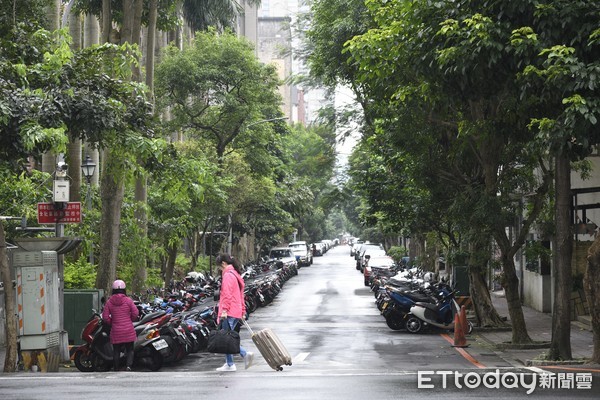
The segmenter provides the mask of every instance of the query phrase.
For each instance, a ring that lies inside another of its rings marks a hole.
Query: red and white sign
[[[63,210],[56,210],[54,203],[38,203],[38,211],[37,215],[39,224],[71,223],[81,223],[81,202],[68,202]]]

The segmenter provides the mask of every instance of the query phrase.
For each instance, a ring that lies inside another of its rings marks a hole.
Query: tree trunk
[[[100,43],[100,29],[99,22],[95,15],[91,14],[86,14],[84,20],[84,21],[83,47],[89,47]]]
[[[570,360],[572,356],[570,337],[571,326],[570,303],[572,288],[572,275],[571,266],[572,248],[571,219],[572,204],[570,172],[571,172],[569,159],[564,154],[557,154],[555,162],[555,223],[556,227],[555,240],[553,252],[554,256],[553,270],[554,290],[555,295],[553,309],[551,345],[547,357],[552,360]]]
[[[70,139],[68,147],[68,159],[70,182],[70,200],[76,202],[81,201],[81,156],[82,144],[77,131],[74,135],[70,135]],[[81,17],[79,14],[71,13],[69,17],[69,31],[72,37],[72,43],[71,48],[76,51],[82,48],[82,35]]]
[[[61,0],[52,0],[52,2],[48,3],[46,10],[46,23],[44,24],[44,28],[50,31],[54,31],[60,29]],[[56,154],[50,152],[46,152],[42,155],[41,168],[42,171],[50,174],[54,173],[56,166]]]
[[[507,302],[509,315],[512,327],[512,343],[517,344],[531,343],[532,341],[528,334],[519,292],[519,281],[517,276],[513,257],[511,256],[501,258],[504,276],[503,285]]]
[[[486,281],[480,271],[469,269],[470,293],[477,320],[477,325],[481,327],[504,327],[506,324],[499,315],[492,302],[491,297]]]
[[[148,228],[148,219],[146,210],[147,202],[147,178],[142,174],[136,177],[135,188],[135,197],[136,207],[134,213],[138,226],[138,231],[144,240],[147,238]],[[134,275],[132,285],[132,290],[138,292],[145,286],[147,275],[147,259],[145,255],[137,258],[134,265]],[[141,22],[141,17],[143,9],[143,0],[136,0],[134,7],[134,15],[132,19],[132,42],[139,45],[140,44]],[[141,71],[139,65],[133,67],[133,75],[132,80],[141,81]]]
[[[70,201],[79,202],[81,201],[81,151],[81,139],[71,139],[68,145],[68,151],[67,160],[69,166],[70,186]]]
[[[152,103],[154,103],[154,95],[153,91],[154,87],[154,77],[155,53],[157,14],[157,6],[158,0],[150,0],[149,10],[147,35],[146,64],[146,73],[145,82],[148,87]]]
[[[123,3],[123,7],[122,12],[123,18],[120,33],[120,44],[129,43],[134,44],[132,40],[133,36],[133,31],[135,11],[135,0],[124,0]]]
[[[593,339],[593,352],[591,361],[595,363],[600,363],[600,235],[598,235],[588,251],[586,272],[584,279],[584,287],[592,321]]]
[[[171,282],[173,278],[177,254],[177,250],[178,246],[175,244],[168,244],[167,247],[168,256],[165,269],[165,287],[170,289]]]
[[[112,27],[112,19],[111,0],[102,0],[102,9],[101,30],[100,43],[106,43],[110,42]]]
[[[15,299],[15,294],[12,282],[10,267],[8,260],[6,240],[2,220],[0,220],[0,276],[4,286],[5,318],[6,316],[5,332],[7,344],[3,370],[5,372],[15,372],[17,368],[17,361],[18,357],[17,350],[17,336],[16,329],[17,325]]]
[[[104,289],[106,293],[110,293],[111,284],[115,280],[120,236],[120,226],[121,208],[124,196],[123,167],[122,163],[118,155],[113,154],[112,150],[105,150],[104,155],[104,170],[101,177],[101,199],[102,205],[100,227],[100,251],[99,264],[96,282],[96,288]]]
[[[145,239],[148,235],[148,219],[146,210],[147,202],[147,180],[145,176],[137,176],[135,184],[135,203],[136,205],[134,215],[138,225],[138,233]],[[134,276],[132,284],[132,291],[137,292],[144,288],[147,276],[147,259],[144,254],[135,260],[134,269]]]
[[[489,244],[492,238],[481,235],[469,245],[471,249],[468,265],[470,288],[470,293],[477,319],[478,326],[489,327],[501,327],[506,325],[497,312],[493,305],[484,274],[485,268],[489,263],[490,255]]]

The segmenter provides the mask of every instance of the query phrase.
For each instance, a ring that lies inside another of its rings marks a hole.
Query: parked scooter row
[[[82,331],[81,338],[85,343],[77,348],[73,356],[76,367],[82,372],[103,371],[109,370],[113,364],[113,352],[110,340],[110,326],[104,323],[100,314],[96,310]],[[134,323],[137,338],[134,344],[134,366],[138,368],[143,367],[153,371],[159,370],[162,366],[168,347],[165,339],[160,336],[159,330],[161,325],[165,323],[166,313],[159,315],[147,315],[138,322]]]
[[[208,305],[218,298],[220,282],[199,277],[187,280],[189,285],[175,293],[170,293],[163,297],[156,297],[151,303],[136,301],[140,314],[140,320],[134,323],[137,338],[134,344],[134,369],[147,369],[153,371],[159,370],[163,365],[180,361],[188,354],[206,350],[209,332],[217,328],[217,312],[215,304]],[[113,364],[113,353],[110,341],[110,326],[104,323],[99,312],[94,311],[92,316],[82,331],[83,344],[76,349],[73,355],[75,365],[82,372],[101,372],[110,370]],[[281,290],[285,282],[299,273],[296,268],[280,267],[275,264],[266,267],[261,265],[256,268],[249,266],[244,275],[246,283],[245,296],[247,312],[252,314],[258,307],[270,304]]]
[[[411,333],[420,333],[429,328],[437,328],[447,330],[454,330],[454,316],[461,310],[455,298],[456,292],[445,282],[434,282],[432,272],[424,272],[416,268],[402,271],[391,277],[384,274],[380,275],[375,274],[371,281],[371,288],[376,298],[376,304],[390,329],[395,330],[405,330]],[[472,333],[473,325],[469,320],[468,325],[468,333]]]

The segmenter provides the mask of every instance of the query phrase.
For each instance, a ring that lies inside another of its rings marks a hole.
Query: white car
[[[312,252],[305,241],[295,241],[297,242],[292,242],[288,245],[293,251],[296,257],[297,262],[299,267],[304,266],[310,266],[313,262]]]
[[[284,266],[292,266],[297,267],[298,264],[296,260],[296,257],[291,247],[275,247],[270,250],[269,255],[269,260],[274,261],[282,262]]]

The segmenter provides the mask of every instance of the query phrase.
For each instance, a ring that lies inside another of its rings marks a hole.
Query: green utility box
[[[94,311],[100,312],[102,304],[101,300],[105,292],[101,289],[64,289],[64,328],[68,333],[69,345],[78,345],[83,344],[81,337],[82,330],[90,319]]]

